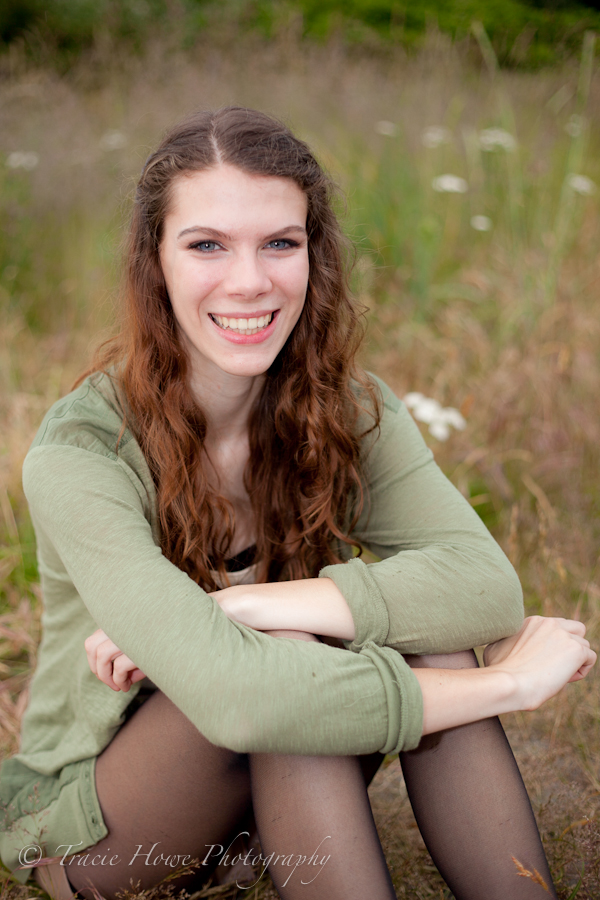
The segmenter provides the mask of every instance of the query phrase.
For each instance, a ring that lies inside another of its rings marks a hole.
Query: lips
[[[274,332],[280,309],[268,312],[264,312],[260,315],[245,317],[226,316],[209,313],[209,318],[218,334],[229,342],[237,344],[253,344],[260,343],[268,338]],[[265,323],[259,329],[258,321],[262,319]],[[251,328],[246,326],[253,324],[255,319],[257,324]],[[240,328],[240,322],[247,327]],[[224,320],[228,321],[226,326]]]
[[[209,314],[211,318],[218,326],[224,330],[229,330],[236,334],[249,336],[257,333],[264,329],[271,323],[274,313],[272,312],[265,315],[250,317],[230,317],[213,314]]]

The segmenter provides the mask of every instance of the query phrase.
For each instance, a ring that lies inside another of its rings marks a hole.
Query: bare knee
[[[421,656],[411,655],[404,656],[405,660],[411,668],[430,668],[453,669],[476,668],[479,666],[474,650],[467,650],[446,654],[430,654]]]

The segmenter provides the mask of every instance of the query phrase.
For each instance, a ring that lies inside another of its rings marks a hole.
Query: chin
[[[223,371],[230,375],[242,377],[254,377],[266,374],[269,369],[272,365],[275,357],[272,358],[256,360],[241,359],[237,360],[229,360],[218,367]]]
[[[272,363],[267,363],[269,364],[253,367],[244,367],[238,368],[232,367],[231,369],[227,370],[229,374],[240,377],[246,377],[246,378],[263,376],[267,374]]]

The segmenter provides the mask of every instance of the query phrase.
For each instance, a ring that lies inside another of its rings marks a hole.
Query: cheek
[[[216,268],[200,273],[191,266],[189,269],[182,269],[176,273],[170,282],[169,296],[174,310],[180,310],[183,315],[193,315],[219,284],[221,279]]]
[[[297,265],[289,272],[286,280],[288,293],[296,300],[301,300],[303,304],[306,295],[308,284],[309,275],[308,260],[304,261],[299,261]]]

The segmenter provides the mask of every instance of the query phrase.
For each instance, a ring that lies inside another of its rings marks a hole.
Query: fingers
[[[588,648],[585,661],[569,680],[571,683],[577,681],[581,680],[586,677],[586,676],[595,664],[597,660],[597,654],[589,647],[589,643],[586,641]]]
[[[144,673],[140,670],[130,658],[123,654],[114,642],[110,640],[102,630],[98,628],[84,643],[91,671],[104,683],[108,685],[112,690],[128,692],[132,684],[145,677]]]
[[[112,689],[117,691],[121,689],[119,685],[115,683],[113,676],[114,665],[117,658],[122,656],[121,650],[110,639],[106,638],[107,639],[98,645],[96,652],[96,674],[99,679],[110,686]]]
[[[524,624],[516,636],[516,643],[522,645],[531,640],[551,640],[556,639],[558,635],[568,635],[571,640],[582,643],[586,648],[591,647],[585,636],[587,627],[580,621],[558,617],[531,616],[525,619]],[[494,645],[490,645],[491,654],[494,654]],[[498,642],[498,645],[513,640],[509,638],[504,642]]]
[[[578,634],[575,634],[568,632],[570,640],[581,645],[581,646],[590,649],[590,644],[588,640]]]
[[[128,692],[132,684],[142,679],[145,675],[135,664],[130,658],[123,654],[113,660],[112,680],[118,690]]]
[[[563,685],[581,680],[585,678],[597,661],[597,653],[591,649],[589,641],[577,633],[559,623],[555,625],[553,631],[549,633],[549,647],[552,660],[552,673],[548,673],[548,681],[562,667],[563,663],[571,670],[566,672]],[[549,696],[552,696],[560,690],[560,684],[557,689]]]
[[[557,617],[553,621],[564,630],[574,635],[584,637],[587,629],[585,625],[581,622],[576,620]]]
[[[95,674],[97,674],[97,651],[99,646],[108,639],[106,633],[99,629],[91,635],[85,640],[84,645],[91,671]]]
[[[528,630],[534,630],[538,628],[551,627],[556,627],[576,635],[584,636],[586,632],[586,628],[585,624],[577,620],[560,617],[550,617],[535,615],[526,618],[519,634],[523,633]]]

